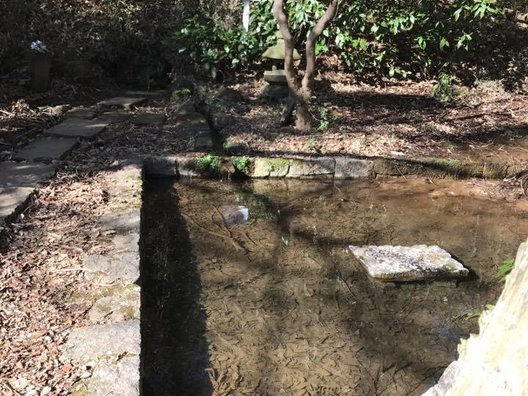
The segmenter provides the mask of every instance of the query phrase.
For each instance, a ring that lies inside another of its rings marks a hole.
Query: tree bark
[[[285,56],[284,65],[287,82],[290,90],[290,95],[282,118],[284,122],[288,122],[292,117],[293,108],[296,107],[296,129],[303,131],[309,131],[312,127],[312,116],[310,112],[309,106],[313,91],[316,67],[316,61],[315,48],[317,40],[324,30],[337,14],[339,4],[339,0],[332,0],[328,6],[326,11],[319,20],[314,28],[309,32],[306,42],[306,70],[301,84],[298,83],[293,62],[294,41],[289,29],[287,12],[285,11],[284,0],[274,0],[272,11],[278,23],[280,31],[285,41]]]

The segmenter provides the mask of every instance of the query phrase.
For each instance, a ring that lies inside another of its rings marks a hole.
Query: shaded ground
[[[230,144],[239,143],[247,147],[248,151],[269,153],[350,154],[356,155],[401,157],[430,156],[458,159],[471,159],[482,162],[495,161],[510,164],[528,165],[528,116],[524,110],[528,103],[527,96],[504,92],[499,83],[483,82],[472,90],[464,89],[460,98],[453,104],[445,105],[431,97],[432,83],[404,83],[377,88],[370,86],[351,84],[346,75],[337,74],[317,83],[316,90],[317,99],[314,112],[317,118],[329,121],[329,127],[314,133],[302,135],[290,128],[281,128],[278,124],[281,106],[270,104],[257,98],[263,83],[259,80],[232,86],[244,96],[245,103],[232,106],[231,112],[236,115],[236,120],[221,131],[222,135]],[[324,108],[328,115],[321,117],[320,113]]]
[[[485,199],[478,187],[468,182],[440,182],[432,185],[421,178],[379,182],[320,183],[305,181],[256,181],[238,185],[222,182],[200,181],[173,184],[153,182],[145,197],[146,217],[143,276],[149,281],[144,290],[150,304],[143,306],[146,331],[143,335],[145,373],[144,384],[164,384],[147,388],[152,396],[173,394],[190,395],[420,395],[437,379],[447,365],[456,358],[456,347],[460,338],[478,330],[477,317],[486,304],[494,303],[502,286],[494,277],[498,263],[512,256],[528,231],[528,207],[520,203],[505,205]],[[468,282],[409,283],[396,286],[371,281],[346,248],[348,244],[419,244],[439,244],[455,255],[475,273]],[[246,205],[249,209],[249,225],[225,226],[221,215],[222,205]],[[173,367],[172,376],[165,375],[166,367]]]

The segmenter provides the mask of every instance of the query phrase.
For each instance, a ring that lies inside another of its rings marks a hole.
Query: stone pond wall
[[[459,396],[463,395],[496,396],[519,396],[528,394],[528,273],[528,242],[521,244],[516,258],[514,271],[508,276],[505,288],[493,310],[484,312],[480,319],[480,334],[471,336],[468,340],[462,342],[459,346],[460,357],[447,368],[437,385],[424,394],[424,396]]]

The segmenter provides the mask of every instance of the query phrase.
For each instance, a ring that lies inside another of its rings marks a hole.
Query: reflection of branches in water
[[[188,221],[203,231],[214,236],[221,237],[219,238],[227,239],[233,246],[237,251],[245,251],[247,254],[247,250],[240,245],[234,238],[232,235],[228,235],[213,231],[203,226],[196,221],[190,216],[182,213],[182,216]]]

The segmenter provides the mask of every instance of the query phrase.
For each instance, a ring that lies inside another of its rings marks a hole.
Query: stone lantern
[[[260,97],[275,100],[279,100],[288,96],[289,92],[285,71],[283,68],[285,55],[285,43],[281,33],[278,31],[276,35],[277,39],[277,43],[266,50],[261,57],[264,59],[269,59],[281,62],[276,62],[280,67],[279,69],[275,63],[272,67],[272,70],[268,70],[264,72],[264,80],[268,83],[261,93]],[[300,55],[296,49],[294,49],[293,57],[294,61],[301,59]]]

